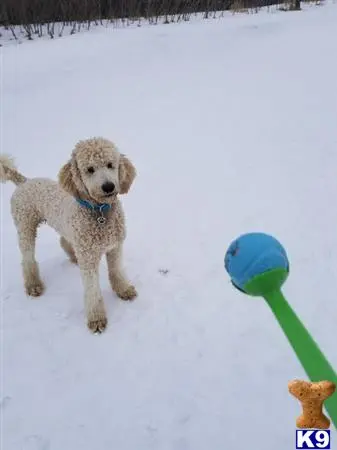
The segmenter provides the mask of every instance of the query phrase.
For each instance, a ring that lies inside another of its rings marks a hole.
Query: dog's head
[[[118,194],[126,194],[129,190],[133,182],[136,175],[135,168],[128,158],[120,153],[112,142],[106,139],[100,138],[93,138],[87,140],[78,142],[72,154],[70,161],[65,164],[61,169],[59,173],[59,182],[63,189],[73,196],[84,199],[92,200],[97,203],[112,203]]]

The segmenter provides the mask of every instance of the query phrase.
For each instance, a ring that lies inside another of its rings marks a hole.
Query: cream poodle
[[[94,332],[101,332],[107,327],[107,319],[102,295],[99,283],[99,267],[102,254],[106,255],[110,283],[113,290],[122,300],[130,300],[138,296],[135,287],[131,285],[122,272],[121,262],[123,242],[126,236],[124,213],[117,195],[128,193],[136,175],[136,170],[128,158],[120,153],[111,141],[101,138],[92,138],[78,143],[72,153],[71,159],[62,168],[59,173],[59,183],[45,178],[28,179],[17,171],[12,159],[6,155],[0,156],[0,182],[11,181],[17,185],[11,199],[11,211],[18,234],[18,239],[22,257],[23,276],[26,293],[30,296],[40,296],[44,290],[44,285],[40,277],[38,264],[35,258],[35,246],[38,226],[45,222],[60,234],[60,244],[72,262],[79,265],[84,288],[84,299],[88,328]]]

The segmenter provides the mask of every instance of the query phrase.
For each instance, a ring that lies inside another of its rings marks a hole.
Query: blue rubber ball
[[[267,234],[255,232],[242,235],[231,243],[226,253],[224,260],[225,268],[231,278],[234,285],[243,291],[245,285],[256,276],[270,270],[282,268],[289,271],[289,261],[285,250],[278,240]]]

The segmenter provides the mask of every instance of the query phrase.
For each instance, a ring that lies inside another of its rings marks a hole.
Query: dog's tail
[[[8,181],[12,181],[15,185],[18,185],[23,183],[28,179],[20,173],[16,168],[13,158],[8,155],[0,155],[0,183],[4,183]]]

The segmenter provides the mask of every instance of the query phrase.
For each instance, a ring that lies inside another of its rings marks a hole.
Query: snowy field
[[[110,290],[106,268],[102,261],[101,282],[109,319],[108,329],[101,335],[91,335],[86,326],[79,269],[68,262],[53,231],[45,226],[40,230],[37,253],[47,290],[43,297],[31,300],[24,295],[16,233],[10,214],[9,200],[14,188],[10,183],[1,187],[2,337],[1,381],[2,450],[294,450],[295,422],[301,406],[287,391],[287,382],[296,377],[307,378],[263,300],[245,297],[232,288],[222,264],[227,244],[240,233],[257,230],[272,233],[284,243],[290,257],[292,272],[283,291],[333,365],[337,366],[336,336],[337,312],[336,290],[337,276],[337,4],[329,3],[323,6],[306,6],[304,11],[227,15],[223,19],[125,29],[99,28],[77,35],[1,48],[1,151],[13,154],[21,171],[28,176],[56,176],[78,139],[101,135],[115,141],[136,165],[139,174],[128,196],[123,199],[128,229],[124,266],[139,292],[137,301],[127,304],[118,300]],[[337,448],[337,435],[332,430],[333,448]]]

